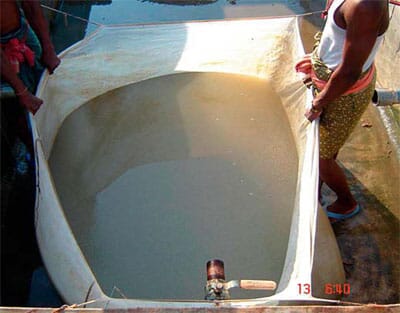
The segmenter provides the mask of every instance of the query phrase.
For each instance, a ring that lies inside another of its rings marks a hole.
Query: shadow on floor
[[[373,194],[347,169],[341,164],[345,172],[352,191],[362,208],[361,212],[351,219],[334,223],[333,228],[342,256],[347,282],[351,287],[351,293],[342,300],[346,301],[364,303],[392,304],[399,303],[400,287],[399,281],[400,277],[399,265],[400,261],[400,222],[383,203]],[[334,202],[335,197],[330,189],[324,185],[322,193],[328,203]]]

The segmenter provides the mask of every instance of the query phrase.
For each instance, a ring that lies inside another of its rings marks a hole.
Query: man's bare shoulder
[[[347,9],[353,11],[353,13],[362,14],[376,14],[385,10],[387,6],[387,0],[352,0],[348,1]]]
[[[343,15],[346,22],[348,26],[352,24],[357,28],[365,28],[365,30],[377,31],[380,35],[387,29],[388,21],[388,5],[387,0],[351,0],[345,1],[345,5],[343,8]]]

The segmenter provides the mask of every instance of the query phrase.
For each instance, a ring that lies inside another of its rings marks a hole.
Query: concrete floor
[[[334,223],[333,227],[339,246],[342,255],[347,281],[351,286],[351,293],[342,300],[363,303],[399,303],[400,287],[400,241],[399,214],[400,206],[399,163],[387,137],[376,108],[371,105],[353,134],[340,153],[338,158],[344,169],[354,195],[362,207],[361,213],[349,220]],[[323,194],[329,203],[336,199],[328,188],[324,186]]]

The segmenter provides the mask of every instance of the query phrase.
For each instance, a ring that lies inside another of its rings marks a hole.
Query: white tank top
[[[346,36],[346,30],[340,27],[336,24],[334,19],[334,15],[337,9],[345,0],[335,0],[332,4],[328,11],[328,14],[326,22],[318,49],[318,55],[321,60],[326,64],[328,68],[334,70],[338,67],[342,60],[344,44]],[[362,71],[366,71],[372,64],[376,55],[378,49],[382,41],[384,36],[382,35],[377,37],[375,44],[368,58],[363,66]]]

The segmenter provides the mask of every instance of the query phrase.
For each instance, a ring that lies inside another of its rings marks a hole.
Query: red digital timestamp
[[[327,295],[349,295],[351,292],[351,287],[349,283],[326,283],[324,287],[324,293]],[[299,294],[311,294],[311,285],[309,284],[297,284]]]
[[[350,295],[351,291],[351,287],[349,283],[334,283],[336,284],[330,283],[326,283],[325,285],[324,292],[325,294],[330,295]]]

